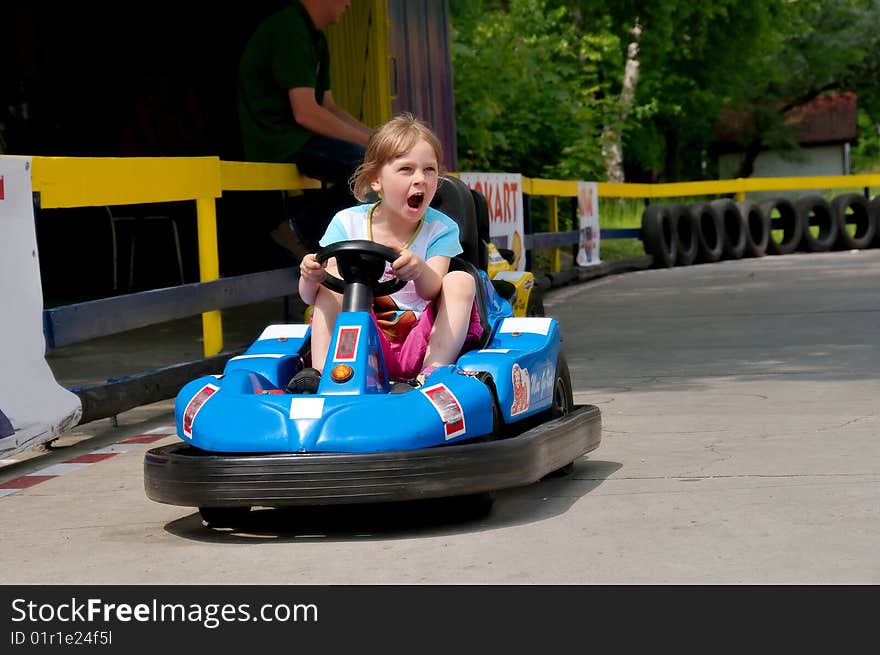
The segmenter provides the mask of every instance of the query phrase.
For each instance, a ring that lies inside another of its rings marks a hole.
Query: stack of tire
[[[862,195],[853,193],[836,196],[830,201],[815,195],[805,196],[793,201],[781,197],[758,202],[746,201],[738,202],[727,198],[689,204],[677,203],[656,203],[647,206],[642,216],[641,236],[646,253],[653,256],[655,267],[670,267],[762,256],[788,254],[796,251],[819,252],[834,250],[853,250],[880,246],[880,195],[870,201]]]

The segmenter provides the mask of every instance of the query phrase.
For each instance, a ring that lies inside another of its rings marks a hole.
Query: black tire
[[[561,350],[558,355],[553,390],[553,397],[550,412],[551,419],[557,419],[570,413],[574,407],[573,393],[568,365],[564,355]],[[569,462],[563,466],[548,473],[543,479],[560,477],[572,473],[574,466],[574,462]]]
[[[746,248],[746,234],[748,229],[735,201],[727,198],[723,198],[709,202],[721,213],[724,233],[724,240],[722,258],[733,260],[742,258]]]
[[[545,317],[545,312],[543,304],[543,295],[541,289],[534,283],[530,291],[526,309],[526,317]]]
[[[689,207],[698,227],[698,246],[696,263],[712,263],[721,260],[724,248],[724,229],[722,215],[710,202],[693,203]]]
[[[676,266],[688,266],[694,263],[698,249],[698,226],[695,218],[686,205],[678,203],[669,206],[675,227],[676,243]]]
[[[250,507],[199,507],[199,512],[204,522],[211,528],[233,528],[240,527],[247,519],[251,509]]]
[[[675,232],[675,225],[668,205],[658,204],[648,205],[643,214],[642,219],[641,236],[646,253],[653,256],[655,267],[671,267],[675,265],[677,252]]]
[[[767,250],[768,254],[777,255],[789,254],[795,251],[800,244],[803,234],[803,225],[793,203],[785,198],[776,198],[760,202],[759,207],[767,216],[770,222],[770,231]],[[782,238],[777,240],[772,233],[775,228],[783,230]],[[774,213],[778,214],[778,218],[774,218]]]
[[[744,256],[749,257],[760,257],[765,256],[769,238],[770,226],[769,217],[761,211],[757,204],[751,201],[743,201],[736,203],[746,225],[746,244]]]
[[[878,226],[870,213],[868,200],[864,196],[853,193],[835,197],[831,203],[832,210],[838,226],[838,234],[835,247],[842,250],[863,249],[869,247],[874,240]],[[849,234],[848,225],[855,225],[854,234]]]
[[[800,249],[810,252],[824,252],[830,250],[834,245],[838,237],[838,223],[833,214],[831,204],[822,197],[811,195],[800,198],[794,203],[803,226],[803,234]],[[819,228],[815,236],[810,228]]]
[[[875,236],[874,238],[873,247],[880,247],[880,196],[875,196],[869,204],[869,214],[874,222],[875,230]]]

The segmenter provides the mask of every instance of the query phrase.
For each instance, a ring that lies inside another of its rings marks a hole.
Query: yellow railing
[[[722,180],[652,184],[599,182],[597,190],[600,197],[635,198],[659,198],[713,195],[736,194],[738,200],[744,200],[746,192],[816,189],[869,187],[880,185],[880,174],[866,174],[864,175],[797,177],[741,178]],[[523,192],[532,195],[563,197],[575,197],[577,193],[577,181],[568,181],[523,178]]]
[[[221,161],[218,157],[132,158],[32,157],[32,189],[40,194],[40,206],[44,208],[103,206],[194,200],[196,204],[200,280],[204,282],[219,279],[219,264],[216,217],[216,200],[225,191],[293,191],[320,187],[320,182],[300,175],[294,165]],[[659,184],[598,183],[599,197],[658,198],[734,194],[742,200],[747,192],[814,189],[880,187],[880,174],[845,176],[758,178]],[[548,197],[549,231],[558,231],[558,198],[577,196],[577,181],[522,178],[523,193]],[[223,341],[221,316],[219,310],[202,314],[205,356],[210,357],[222,351]],[[559,249],[555,247],[551,263],[553,270],[559,271]]]
[[[293,164],[268,164],[244,162],[221,162],[218,157],[149,158],[102,158],[32,157],[31,175],[33,191],[39,192],[41,208],[54,208],[120,205],[192,200],[196,201],[198,250],[200,281],[204,282],[219,279],[219,263],[216,215],[216,200],[224,191],[257,190],[297,190],[320,187],[320,182],[301,176]],[[223,350],[222,320],[220,310],[202,313],[204,355],[209,358]]]

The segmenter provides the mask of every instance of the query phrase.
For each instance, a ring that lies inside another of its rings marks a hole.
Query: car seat
[[[475,279],[477,308],[484,334],[478,347],[484,347],[491,337],[491,328],[487,317],[486,280],[479,271],[487,271],[488,263],[488,248],[480,233],[477,207],[475,202],[474,195],[467,185],[459,179],[451,177],[442,177],[430,206],[445,214],[455,221],[459,228],[459,236],[463,251],[459,256],[452,258],[449,270],[463,270],[469,272]],[[488,238],[488,210],[485,215],[485,231]]]

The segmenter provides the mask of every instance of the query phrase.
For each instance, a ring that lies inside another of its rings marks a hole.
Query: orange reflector
[[[353,376],[353,370],[351,366],[344,364],[340,364],[335,366],[334,366],[331,372],[331,377],[335,382],[340,383],[347,381]]]

